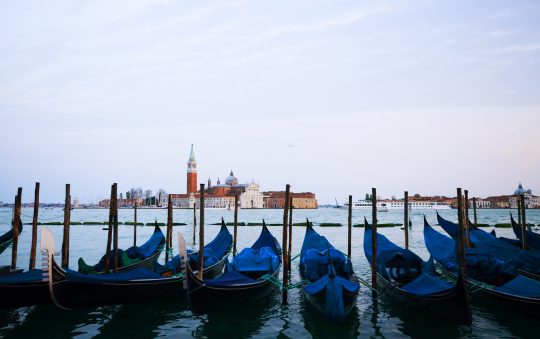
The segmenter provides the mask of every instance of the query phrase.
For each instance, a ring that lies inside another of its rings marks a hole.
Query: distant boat
[[[372,210],[372,202],[367,200],[359,200],[355,202],[353,202],[352,207],[353,210],[360,209]],[[385,203],[382,203],[378,202],[377,205],[377,211],[380,212],[386,212],[389,210],[388,209]],[[349,206],[348,202],[343,204],[343,205],[339,208],[348,210]]]

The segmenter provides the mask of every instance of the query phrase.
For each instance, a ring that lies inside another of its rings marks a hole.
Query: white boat
[[[451,209],[450,205],[443,203],[439,202],[427,201],[409,201],[408,205],[410,210],[440,210]],[[398,209],[403,210],[404,206],[404,201],[383,200],[377,202],[377,211],[382,212],[386,212],[389,210],[393,210]],[[357,200],[359,201],[353,202],[352,209],[372,209],[372,202],[365,200]],[[343,209],[349,209],[348,203],[344,203],[341,207]]]
[[[409,209],[414,210],[442,210],[451,209],[450,205],[445,203],[432,201],[408,201]],[[391,201],[384,201],[388,209],[399,209],[403,210],[404,206],[404,201],[395,201],[389,200]]]
[[[372,208],[372,203],[371,201],[363,200],[359,200],[355,202],[353,202],[352,207],[353,210],[362,209],[371,210]],[[386,207],[386,203],[377,202],[377,211],[380,212],[387,212],[388,208]],[[339,208],[348,210],[349,207],[349,203],[345,203]]]

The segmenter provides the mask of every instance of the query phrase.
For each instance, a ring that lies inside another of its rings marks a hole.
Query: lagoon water
[[[122,305],[75,311],[64,311],[48,305],[0,311],[0,336],[26,338],[47,337],[125,337],[140,338],[160,336],[216,338],[285,337],[299,338],[308,337],[329,337],[336,338],[359,337],[469,338],[488,337],[537,337],[538,325],[533,321],[505,311],[473,305],[473,324],[469,327],[437,320],[384,297],[374,302],[368,289],[362,285],[356,309],[346,323],[338,326],[329,324],[305,303],[299,289],[290,290],[288,306],[280,305],[281,296],[278,291],[264,304],[248,305],[242,310],[229,310],[208,315],[195,315],[191,313],[186,298],[140,304]],[[104,254],[107,233],[102,226],[75,226],[71,226],[70,252],[70,267],[76,270],[77,260],[81,256],[89,263],[95,263]],[[303,222],[308,217],[315,225],[325,222],[347,224],[347,210],[323,209],[314,210],[294,210],[293,222]],[[436,224],[435,211],[412,211],[413,226],[410,235],[410,248],[425,260],[429,257],[423,242],[422,228],[424,213],[432,225]],[[362,249],[363,229],[354,227],[352,235],[353,265],[357,275],[366,280],[370,280],[370,269]],[[282,210],[239,210],[239,222],[260,222],[264,218],[267,223],[282,223]],[[228,222],[233,221],[233,212],[225,210],[205,210],[205,239],[210,240],[217,234],[219,227],[208,224],[220,222],[222,216]],[[316,227],[316,231],[327,237],[336,248],[347,251],[347,227]],[[174,233],[179,232],[185,237],[188,245],[193,245],[192,210],[174,210],[174,222],[185,222],[188,226],[174,226]],[[71,212],[71,221],[108,221],[108,209],[78,209]],[[18,266],[27,268],[32,226],[26,225],[19,239]],[[509,210],[478,210],[478,223],[509,223]],[[238,250],[250,246],[258,237],[261,226],[245,226],[238,229]],[[167,217],[166,209],[138,209],[138,222],[165,222]],[[133,244],[133,226],[119,225],[119,248],[127,248]],[[40,222],[63,221],[63,210],[58,209],[39,209]],[[379,212],[379,223],[403,223],[402,211]],[[381,227],[380,232],[399,245],[403,244],[403,229]],[[293,227],[293,255],[299,252],[305,231],[305,227]],[[7,208],[0,208],[0,235],[8,230],[12,211]],[[142,244],[152,233],[154,227],[140,226],[137,230],[137,243]],[[355,210],[353,214],[353,224],[362,223],[365,215],[370,221],[371,210]],[[527,210],[527,222],[540,225],[540,210]],[[47,226],[54,234],[58,252],[61,245],[62,226]],[[119,210],[119,222],[133,221],[133,210]],[[12,252],[8,248],[0,257],[0,265],[10,265]],[[443,217],[456,221],[457,210],[445,210],[440,212]],[[292,283],[299,282],[297,259],[293,262]],[[23,222],[31,222],[32,209],[22,209]],[[498,235],[514,238],[511,229],[497,228]],[[268,228],[281,241],[282,227],[276,226]]]

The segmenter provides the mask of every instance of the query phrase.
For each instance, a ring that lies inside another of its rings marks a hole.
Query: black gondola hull
[[[0,286],[0,301],[1,299],[0,307],[1,309],[24,307],[50,303],[51,302],[48,285],[48,282],[40,281],[20,284],[4,285]]]
[[[192,311],[195,313],[207,313],[222,310],[229,310],[236,307],[241,307],[247,304],[251,304],[269,297],[273,292],[277,290],[277,286],[272,281],[266,280],[257,281],[256,283],[240,285],[232,285],[220,287],[210,286],[206,285],[202,280],[198,279],[195,272],[188,268],[187,273],[188,296]],[[277,278],[279,274],[280,265],[272,276],[273,280]]]
[[[521,297],[504,293],[485,286],[483,287],[479,287],[482,283],[469,278],[465,281],[469,287],[475,291],[472,295],[472,301],[481,305],[489,307],[493,307],[506,310],[514,313],[518,313],[529,318],[540,320],[540,298],[535,298]],[[444,269],[443,273],[449,276],[455,278],[455,273],[445,270]]]
[[[457,283],[455,287],[442,293],[438,293],[425,296],[420,296],[409,293],[396,286],[379,274],[377,274],[377,290],[382,293],[388,295],[399,302],[415,308],[429,315],[445,320],[467,325],[471,323],[471,313],[469,305],[469,297],[466,289],[462,283]]]

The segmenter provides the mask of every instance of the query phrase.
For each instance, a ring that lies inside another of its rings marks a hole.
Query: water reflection
[[[357,338],[360,334],[360,318],[357,306],[352,308],[351,312],[347,317],[344,323],[340,324],[335,324],[328,322],[323,314],[314,308],[303,294],[301,296],[300,313],[301,313],[305,328],[312,336],[318,338],[318,337],[351,338]]]
[[[203,316],[198,316],[202,323],[194,330],[193,335],[199,338],[250,338],[255,336],[260,331],[262,326],[269,316],[268,310],[276,305],[276,298],[273,294],[272,296],[261,301],[255,304],[246,304],[243,308],[227,309],[218,312],[214,312]]]

